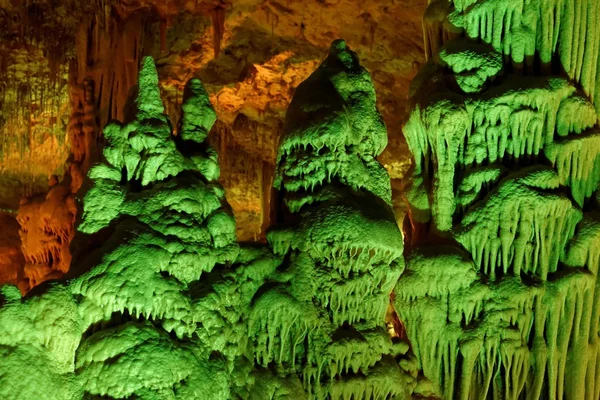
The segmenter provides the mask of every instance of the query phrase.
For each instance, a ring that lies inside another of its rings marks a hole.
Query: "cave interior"
[[[600,399],[600,56],[600,0],[0,0],[0,399],[319,399]]]

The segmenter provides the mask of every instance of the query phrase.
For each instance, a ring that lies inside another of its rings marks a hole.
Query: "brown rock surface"
[[[19,236],[19,225],[14,216],[7,213],[0,213],[0,282],[4,282],[16,284],[23,278],[19,274],[22,270],[24,262],[20,247],[21,244]]]
[[[59,182],[56,178],[50,180],[51,187],[46,195],[38,195],[24,200],[19,208],[17,219],[20,226],[19,234],[21,239],[21,248],[25,261],[23,276],[18,276],[24,287],[31,288],[46,280],[59,278],[69,270],[71,259],[69,245],[74,233],[74,224],[77,211],[75,204],[75,200],[70,187],[70,179]]]

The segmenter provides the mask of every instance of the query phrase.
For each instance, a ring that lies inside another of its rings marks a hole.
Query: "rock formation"
[[[24,260],[15,251],[14,238],[3,248],[0,263],[26,262],[25,269],[13,268],[3,278],[21,285],[0,287],[0,397],[10,399],[52,398],[241,399],[569,398],[600,399],[600,299],[598,271],[600,260],[600,173],[597,86],[598,37],[596,26],[600,8],[595,0],[535,1],[431,1],[424,19],[428,61],[413,82],[404,133],[414,161],[403,187],[408,209],[403,236],[397,224],[389,173],[380,161],[389,139],[375,94],[376,82],[393,82],[376,71],[374,80],[343,40],[334,41],[324,62],[305,80],[318,51],[302,62],[280,49],[265,59],[241,56],[237,45],[253,27],[228,32],[227,3],[182,4],[186,10],[207,9],[213,33],[204,35],[207,26],[178,25],[211,39],[211,56],[176,69],[161,50],[174,47],[177,61],[195,56],[167,32],[177,14],[159,6],[143,18],[134,10],[151,3],[134,1],[102,2],[103,17],[86,19],[72,93],[71,154],[64,179],[51,178],[48,194],[23,202],[19,216]],[[263,230],[269,227],[265,243],[237,244],[235,221],[222,184],[216,149],[261,149],[270,155],[225,162],[226,170],[249,169],[258,181],[250,192]],[[291,101],[283,122],[273,117],[288,105],[283,99],[271,109],[251,94],[267,88],[274,95],[282,90]],[[294,9],[272,1],[256,6],[270,17],[273,36],[279,12],[294,20]],[[97,56],[112,48],[125,67],[103,69]],[[160,50],[152,46],[151,32],[144,32],[155,12],[160,16]],[[278,135],[260,131],[269,124],[283,127],[277,154],[272,150]],[[364,16],[374,46],[378,29],[370,14]],[[278,70],[281,64],[307,71],[290,76]],[[243,69],[226,72],[224,64],[244,59]],[[158,53],[159,71],[151,57],[141,58],[142,53]]]
[[[443,398],[597,399],[600,395],[599,372],[599,324],[598,262],[595,238],[599,205],[596,197],[600,181],[597,106],[593,102],[599,80],[596,64],[599,59],[597,21],[600,16],[600,5],[597,1],[531,2],[461,1],[433,1],[425,17],[430,60],[415,79],[411,91],[411,110],[404,132],[415,161],[404,192],[409,204],[407,268],[396,288],[395,304],[424,374],[433,381]]]
[[[69,175],[66,179],[59,183],[55,175],[50,182],[52,186],[45,196],[35,196],[22,200],[17,217],[20,226],[21,248],[25,261],[22,277],[18,280],[18,284],[23,293],[47,280],[60,278],[70,269],[71,255],[69,247],[75,233],[74,225],[77,212],[74,193],[70,186],[71,180]]]
[[[103,131],[108,143],[104,150],[106,162],[93,167],[89,173],[94,185],[85,196],[80,230],[91,234],[109,226],[113,232],[90,259],[100,259],[99,264],[85,260],[96,267],[76,279],[69,285],[74,295],[82,298],[79,307],[86,333],[76,353],[76,364],[86,393],[122,398],[128,396],[173,395],[175,390],[181,398],[225,398],[229,389],[220,361],[210,361],[211,348],[197,340],[196,330],[201,328],[202,320],[195,310],[188,293],[191,284],[218,265],[224,265],[235,259],[238,249],[235,240],[235,223],[224,202],[223,189],[216,183],[219,173],[215,152],[204,142],[216,116],[200,81],[191,79],[186,88],[179,134],[175,139],[158,91],[158,79],[152,58],[145,58],[140,72],[135,119],[124,125],[112,122]],[[118,363],[106,362],[117,357]]]
[[[275,184],[282,191],[285,206],[282,211],[284,224],[268,233],[269,242],[276,254],[285,257],[273,281],[253,303],[249,334],[256,347],[255,354],[257,364],[265,368],[277,366],[276,377],[261,377],[280,389],[270,388],[270,392],[277,393],[284,388],[303,387],[308,398],[407,398],[417,384],[406,341],[390,338],[384,323],[391,291],[403,269],[402,238],[391,209],[390,181],[385,169],[375,160],[387,143],[385,126],[376,108],[374,88],[368,72],[359,64],[356,54],[347,48],[343,40],[333,42],[328,56],[315,72],[298,87],[286,116],[285,128],[279,151]]]
[[[335,41],[323,64],[299,87],[287,117],[275,180],[283,198],[278,218],[284,222],[269,233],[269,246],[237,245],[235,223],[217,180],[219,173],[216,152],[205,142],[216,115],[200,81],[192,78],[186,86],[177,136],[173,131],[160,97],[157,74],[152,58],[143,59],[133,107],[134,116],[125,123],[112,122],[102,130],[106,141],[102,160],[91,168],[86,188],[73,267],[63,281],[45,282],[22,298],[16,288],[5,285],[0,293],[0,351],[5,362],[0,365],[0,393],[4,398],[21,399],[49,396],[60,400],[100,396],[112,398],[250,399],[409,398],[411,394],[430,395],[432,384],[421,376],[406,340],[389,334],[386,324],[390,294],[403,269],[402,238],[392,211],[390,181],[385,169],[375,160],[387,143],[386,129],[375,103],[375,91],[369,75],[343,41]]]
[[[409,83],[423,57],[421,19],[424,2],[409,0],[389,4],[370,0],[357,3],[347,0],[300,2],[275,0],[205,0],[176,2],[163,0],[109,0],[86,2],[71,0],[1,0],[0,5],[0,134],[0,207],[17,211],[20,196],[44,195],[48,192],[47,182],[50,175],[64,176],[66,159],[81,149],[71,142],[71,128],[81,123],[76,115],[77,103],[85,81],[91,82],[97,125],[102,128],[112,118],[123,120],[128,93],[135,84],[140,55],[152,55],[156,61],[165,108],[176,128],[185,84],[192,76],[201,78],[219,117],[209,140],[222,156],[220,177],[237,220],[238,238],[243,241],[264,241],[269,221],[270,196],[278,141],[286,111],[296,86],[308,76],[325,56],[331,40],[342,36],[355,49],[372,74],[382,115],[390,129],[390,146],[379,158],[394,179],[401,177],[410,164],[400,125]],[[91,149],[99,153],[102,141],[99,128]],[[398,195],[394,204],[402,206]]]
[[[0,375],[3,398],[42,398],[48,389],[55,399],[80,398],[85,395],[107,395],[115,399],[130,396],[161,398],[176,390],[180,398],[228,398],[229,385],[222,361],[210,359],[211,349],[194,334],[203,322],[189,294],[191,284],[216,266],[229,263],[236,258],[235,223],[223,198],[223,189],[215,182],[219,173],[215,152],[204,142],[215,119],[215,113],[200,82],[192,79],[187,85],[179,136],[174,138],[158,92],[158,80],[152,59],[146,58],[141,71],[135,118],[126,124],[112,123],[103,130],[108,142],[104,150],[105,161],[92,167],[89,175],[94,183],[85,196],[80,231],[90,233],[102,230],[110,233],[99,248],[80,257],[66,284],[52,282],[23,300],[13,287],[4,286],[1,310],[3,363]]]

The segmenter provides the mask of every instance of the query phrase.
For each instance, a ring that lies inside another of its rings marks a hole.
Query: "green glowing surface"
[[[454,0],[452,8],[433,0],[426,16],[426,30],[447,29],[443,43],[428,42],[432,57],[414,80],[404,133],[415,162],[403,192],[409,207],[406,250],[392,211],[389,176],[377,160],[387,143],[386,129],[376,106],[375,92],[370,76],[344,42],[335,40],[325,61],[297,89],[287,114],[277,160],[275,183],[287,208],[283,223],[268,231],[268,245],[239,245],[235,239],[235,224],[220,184],[217,154],[205,141],[217,116],[200,81],[193,79],[186,86],[178,135],[174,136],[161,100],[156,70],[150,57],[143,60],[133,120],[106,126],[104,161],[90,169],[91,187],[85,195],[79,232],[105,238],[99,247],[78,258],[69,281],[45,284],[22,299],[16,287],[2,287],[0,294],[0,398],[12,399],[78,399],[91,397],[157,399],[401,399],[413,397],[537,399],[600,398],[600,298],[598,272],[600,261],[600,150],[597,107],[590,99],[596,91],[597,41],[588,40],[590,28],[577,37],[568,29],[554,30],[541,16],[543,11],[564,26],[598,25],[588,6],[575,9],[572,1],[557,3]],[[545,67],[528,77],[519,70],[535,66],[528,56],[538,54],[542,63],[550,61],[553,48],[569,79]],[[406,330],[406,338],[390,335],[386,323],[393,291],[393,305]],[[462,29],[477,41],[455,35]]]
[[[430,35],[440,28],[455,33],[444,37],[443,43],[428,42],[437,50],[412,83],[410,114],[403,131],[415,160],[405,192],[414,229],[406,259],[406,270],[396,285],[395,304],[423,373],[432,381],[435,391],[445,398],[560,399],[600,399],[600,320],[598,206],[597,192],[600,181],[600,147],[598,143],[598,107],[589,98],[597,92],[596,65],[599,37],[589,37],[598,24],[598,2],[556,1],[454,1],[454,8],[442,7],[442,1],[434,1],[426,18]],[[556,74],[549,64],[553,51],[570,79]],[[453,37],[463,29],[472,39]]]

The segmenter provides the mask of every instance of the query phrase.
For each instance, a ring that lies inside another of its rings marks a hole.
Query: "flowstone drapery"
[[[483,1],[432,2],[425,20],[430,37],[431,58],[412,83],[410,114],[404,132],[415,162],[405,193],[411,213],[407,225],[407,270],[396,286],[396,306],[424,374],[433,381],[444,398],[600,399],[600,299],[597,250],[598,188],[600,181],[600,153],[597,108],[591,101],[597,91],[598,27],[600,5],[597,1],[523,2]]]

